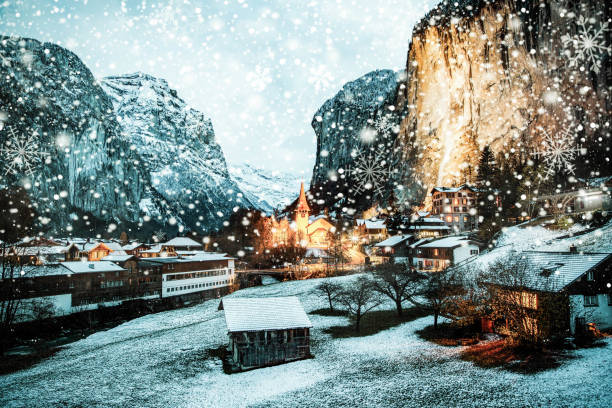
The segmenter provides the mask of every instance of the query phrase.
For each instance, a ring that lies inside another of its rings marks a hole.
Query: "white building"
[[[409,256],[412,260],[412,266],[419,271],[439,271],[451,266],[456,265],[478,255],[480,251],[480,244],[463,236],[452,236],[434,240],[422,239],[409,246]]]

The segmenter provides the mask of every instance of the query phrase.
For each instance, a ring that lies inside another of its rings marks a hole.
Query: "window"
[[[460,217],[456,216],[454,218],[455,223],[459,223],[459,218]]]
[[[611,306],[612,306],[612,296],[611,294],[607,294],[608,305]]]
[[[478,249],[474,249],[470,250],[470,255],[477,255],[479,253]]]
[[[598,302],[597,295],[585,295],[584,298],[584,305],[587,306],[598,306]]]
[[[587,281],[594,281],[594,273],[592,270],[587,272]]]

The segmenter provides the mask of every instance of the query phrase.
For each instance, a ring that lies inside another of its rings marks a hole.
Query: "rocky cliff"
[[[327,100],[314,116],[312,126],[317,136],[317,146],[316,159],[311,183],[314,195],[327,204],[345,203],[347,198],[352,200],[360,198],[378,198],[377,190],[378,186],[368,186],[355,191],[353,187],[360,185],[360,181],[349,174],[359,159],[375,152],[392,150],[399,132],[400,114],[394,107],[401,74],[391,70],[378,70],[369,73],[354,81],[347,83],[334,97]],[[387,190],[394,185],[386,178],[382,183],[383,190]]]
[[[165,81],[142,73],[109,77],[102,79],[102,87],[112,99],[122,137],[141,158],[141,165],[148,176],[151,187],[177,214],[171,221],[199,231],[217,227],[228,217],[234,207],[252,206],[229,175],[222,149],[216,141],[211,120],[202,113],[189,107]],[[160,219],[164,218],[150,199],[140,200],[140,210],[152,217]]]
[[[589,58],[581,41],[603,27],[609,19],[604,3],[574,3],[540,0],[515,1],[509,0],[490,2],[472,0],[453,3],[441,3],[415,27],[407,59],[407,74],[396,103],[407,115],[402,119],[398,145],[402,152],[402,173],[405,196],[420,198],[434,185],[452,185],[474,179],[481,150],[488,144],[497,153],[510,154],[518,152],[527,158],[539,150],[550,148],[545,139],[548,134],[568,150],[576,149],[578,143],[589,147],[590,153],[609,144],[610,68],[608,51],[595,48],[593,58]],[[571,152],[573,164],[553,163],[558,173],[569,173],[580,162],[588,164],[582,171],[596,173],[605,169],[588,159]],[[603,35],[597,40],[603,45],[609,47],[609,36]]]
[[[125,229],[131,236],[150,236],[151,231],[160,229],[170,233],[186,229],[200,232],[220,227],[235,206],[251,206],[229,175],[220,146],[215,141],[211,120],[199,112],[188,107],[164,81],[141,73],[107,78],[99,84],[88,69],[77,56],[62,47],[29,39],[0,37],[0,118],[1,188],[25,186],[36,209],[40,226],[56,234],[116,233]]]
[[[138,204],[146,195],[146,178],[135,163],[140,159],[120,136],[120,128],[115,119],[111,102],[91,73],[76,55],[56,45],[29,39],[0,37],[2,60],[0,64],[0,129],[2,187],[25,186],[37,211],[39,223],[58,233],[69,233],[78,226],[95,228],[96,221],[138,223],[140,213]]]
[[[394,192],[408,203],[419,203],[431,187],[438,184],[451,185],[474,180],[481,151],[488,144],[496,154],[520,154],[525,161],[533,157],[546,158],[550,173],[565,176],[589,176],[609,172],[609,157],[600,154],[610,150],[610,83],[612,78],[608,24],[610,12],[604,3],[539,0],[500,0],[496,1],[465,0],[441,3],[416,25],[408,52],[405,74],[396,85],[389,71],[377,71],[345,86],[353,90],[357,84],[371,96],[357,104],[351,102],[344,89],[322,106],[312,122],[319,142],[312,186],[329,185],[313,192],[328,202],[344,204],[360,182],[352,179],[339,195],[343,182],[338,173],[355,164],[359,149],[374,150],[368,157],[376,170],[389,175],[383,191],[370,188],[372,199],[352,202],[359,209]],[[384,149],[377,149],[377,141],[368,146],[362,142],[372,139],[381,112],[393,112],[386,124],[397,129],[399,134],[387,133]],[[568,163],[553,160],[555,144],[565,147]],[[381,163],[392,168],[390,173]]]

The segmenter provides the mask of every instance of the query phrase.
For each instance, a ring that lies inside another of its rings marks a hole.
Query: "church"
[[[277,220],[272,217],[269,218],[271,225],[273,239],[272,240],[274,246],[286,245],[299,246],[307,248],[328,249],[331,244],[330,236],[335,230],[335,226],[329,221],[325,215],[311,216],[311,209],[308,203],[305,192],[303,183],[302,182],[299,195],[295,209],[286,218]]]
[[[297,243],[307,248],[311,248],[326,249],[330,247],[330,236],[335,230],[334,225],[329,221],[325,215],[321,215],[313,217],[310,216],[311,209],[307,201],[304,189],[304,182],[301,185],[297,206],[294,212],[295,218],[295,223],[297,235]]]

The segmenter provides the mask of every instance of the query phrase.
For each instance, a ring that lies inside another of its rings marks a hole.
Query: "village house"
[[[371,244],[379,242],[387,238],[387,227],[384,219],[372,218],[370,219],[356,219],[356,231],[361,240],[365,244]]]
[[[186,237],[176,237],[163,244],[163,246],[168,247],[172,247],[176,251],[199,251],[203,250],[203,245],[190,238]]]
[[[385,240],[374,245],[376,249],[375,255],[379,256],[386,260],[394,263],[403,262],[408,262],[409,256],[409,245],[414,238],[413,235],[398,235],[396,236],[390,237]]]
[[[456,232],[471,231],[478,228],[477,207],[477,190],[473,187],[465,184],[458,187],[435,187],[431,190],[432,206],[431,217],[437,217],[444,221],[446,225]]]
[[[156,244],[147,249],[142,249],[139,253],[140,258],[148,258],[169,257],[177,257],[177,254],[173,246],[165,244]]]
[[[297,297],[247,298],[226,298],[220,302],[219,309],[224,311],[229,340],[228,349],[232,366],[235,371],[268,366],[310,357],[310,331],[312,325],[300,302]]]
[[[429,239],[422,239],[414,243],[409,246],[409,255],[412,267],[417,270],[431,272],[440,271],[452,266],[456,265],[478,255],[480,251],[480,243],[469,239],[464,236],[452,236],[433,240]]]
[[[525,313],[517,314],[521,317],[520,322],[506,320],[496,329],[501,332],[512,332],[517,324],[527,327],[535,333],[544,338],[556,335],[563,335],[568,331],[574,334],[583,332],[589,328],[608,329],[612,328],[612,253],[580,253],[573,250],[569,252],[524,251],[520,255],[526,264],[525,276],[520,276],[518,281],[513,284],[496,282],[490,283],[498,288],[498,298],[510,303],[514,306],[522,308]]]
[[[408,231],[418,239],[425,238],[436,238],[449,235],[451,231],[451,227],[448,226],[444,220],[434,217],[423,217],[416,220],[408,227]]]

